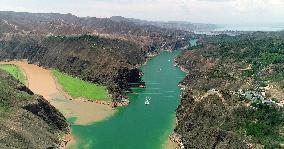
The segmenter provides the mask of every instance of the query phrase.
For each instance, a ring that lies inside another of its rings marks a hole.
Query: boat
[[[145,105],[149,105],[150,103],[146,98]]]
[[[147,96],[145,100],[145,105],[149,105],[150,104],[150,100],[151,98]]]

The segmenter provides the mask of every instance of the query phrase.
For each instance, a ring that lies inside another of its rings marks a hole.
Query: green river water
[[[91,125],[84,126],[72,124],[72,133],[76,138],[77,144],[69,148],[82,149],[86,148],[94,149],[161,149],[165,147],[168,137],[172,132],[175,126],[175,111],[180,101],[180,89],[177,84],[185,77],[185,73],[180,70],[179,68],[174,66],[174,59],[181,52],[179,50],[174,52],[163,52],[149,61],[141,68],[144,73],[143,79],[146,83],[146,88],[133,88],[133,93],[128,94],[131,104],[128,106],[119,108],[115,114],[109,118],[103,121],[95,123]],[[145,101],[146,96],[151,96],[150,105],[146,106]],[[71,124],[74,119],[70,119]],[[191,45],[195,43],[191,41]]]

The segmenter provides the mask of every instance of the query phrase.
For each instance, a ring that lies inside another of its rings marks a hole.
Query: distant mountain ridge
[[[144,25],[152,25],[158,27],[170,29],[174,29],[186,31],[211,31],[217,28],[217,26],[213,24],[196,23],[192,23],[184,21],[165,21],[167,22],[161,21],[149,21],[137,19],[130,18],[126,18],[119,16],[114,16],[110,18],[110,19],[114,21],[126,21],[133,22],[137,24]]]
[[[217,28],[217,26],[213,24],[192,23],[179,21],[160,22],[142,20],[130,18],[126,18],[119,16],[115,16],[108,18],[84,17],[78,17],[69,13],[68,14],[52,13],[34,13],[20,12],[4,11],[0,11],[0,33],[5,33],[13,31],[15,32],[19,31],[34,32],[44,34],[50,34],[54,35],[59,34],[71,35],[78,34],[108,34],[112,33],[119,34],[126,34],[130,33],[134,35],[137,34],[142,35],[148,34],[151,32],[163,32],[167,29],[176,32],[177,30],[184,31],[202,31],[213,30]]]
[[[147,25],[139,24],[132,22],[124,20],[119,21],[108,18],[84,17],[78,17],[74,15],[70,14],[48,13],[30,13],[22,12],[0,11],[0,33],[7,35],[15,34],[26,35],[31,35],[31,34],[47,36],[48,35],[62,35],[73,36],[85,34],[94,35],[98,35],[110,38],[127,40],[135,42],[143,46],[150,47],[154,45],[167,50],[174,49],[173,45],[177,42],[179,42],[187,38],[190,32],[175,29],[171,29],[163,28],[152,25]]]

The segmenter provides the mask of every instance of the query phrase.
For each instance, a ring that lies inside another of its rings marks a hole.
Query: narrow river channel
[[[131,102],[129,106],[119,108],[115,114],[107,119],[90,125],[77,125],[73,122],[75,118],[69,119],[72,124],[72,132],[76,139],[76,144],[69,148],[85,148],[108,149],[159,149],[166,148],[168,137],[172,132],[175,126],[175,111],[180,101],[180,89],[177,84],[185,77],[185,73],[180,70],[179,68],[174,66],[174,60],[181,51],[176,51],[174,52],[163,52],[149,61],[141,68],[144,73],[143,79],[146,83],[146,88],[133,88],[133,92],[128,95]],[[150,105],[145,105],[145,101],[146,97],[150,98]],[[195,44],[195,42],[191,42],[191,44]]]

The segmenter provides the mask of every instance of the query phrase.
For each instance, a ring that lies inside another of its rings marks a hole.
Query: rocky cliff
[[[63,115],[41,96],[35,95],[25,86],[11,76],[4,72],[0,70],[0,116],[0,148],[14,149],[15,148],[59,148],[65,146],[64,137],[65,135],[70,133],[69,125]]]

